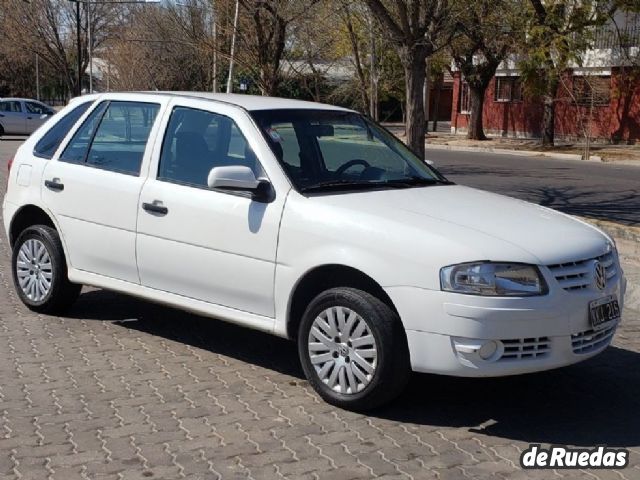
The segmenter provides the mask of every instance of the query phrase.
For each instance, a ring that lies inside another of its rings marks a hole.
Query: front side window
[[[38,103],[34,102],[24,102],[28,113],[37,115],[50,114],[54,112],[51,109],[43,104]]]
[[[37,143],[34,149],[34,154],[39,157],[47,159],[51,158],[66,135],[79,119],[86,111],[93,102],[84,102],[75,107],[52,126],[42,137]]]
[[[207,187],[207,179],[212,168],[220,166],[248,166],[258,176],[262,175],[262,170],[251,148],[233,120],[225,116],[210,112],[186,107],[175,107],[171,115],[163,142],[158,173],[158,180],[203,188]]]
[[[448,183],[441,175],[415,156],[405,145],[379,126],[357,113],[337,110],[264,110],[251,112],[262,131],[274,154],[293,183],[300,191],[325,190],[341,190],[387,188],[405,188],[443,183]]]
[[[159,105],[150,103],[119,101],[108,101],[100,104],[89,116],[74,136],[61,156],[60,160],[72,163],[79,163],[103,169],[127,174],[138,175],[149,134],[159,109]]]

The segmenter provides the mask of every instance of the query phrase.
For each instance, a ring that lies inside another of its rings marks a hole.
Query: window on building
[[[460,90],[460,96],[459,109],[460,113],[464,114],[468,114],[471,110],[470,99],[470,90],[468,82],[462,82]]]
[[[578,105],[588,106],[592,105],[597,106],[605,106],[610,104],[611,96],[611,76],[577,76],[573,78],[573,95],[575,100]]]
[[[494,98],[496,102],[517,102],[522,101],[523,96],[522,89],[522,83],[520,77],[496,77],[495,88],[495,96]]]

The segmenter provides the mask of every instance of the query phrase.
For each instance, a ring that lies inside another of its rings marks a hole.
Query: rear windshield
[[[37,143],[34,149],[34,154],[41,158],[50,159],[53,155],[64,138],[70,130],[93,102],[88,101],[78,105],[54,124]]]

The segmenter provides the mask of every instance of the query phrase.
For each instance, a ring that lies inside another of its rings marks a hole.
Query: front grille
[[[613,278],[617,273],[617,267],[613,251],[591,259],[551,265],[547,266],[562,288],[567,291],[577,291],[587,289],[593,284],[593,262],[597,260],[605,267],[607,280]]]
[[[547,356],[550,352],[550,341],[548,337],[536,337],[532,338],[526,338],[501,340],[504,346],[504,351],[499,360],[500,361],[541,358]]]
[[[599,350],[609,344],[611,341],[616,329],[616,324],[610,326],[597,331],[593,330],[589,330],[576,334],[572,334],[571,339],[573,352],[577,354],[584,354]]]

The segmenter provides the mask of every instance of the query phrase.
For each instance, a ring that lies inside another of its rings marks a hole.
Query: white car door
[[[268,148],[246,113],[239,108],[210,101],[179,99],[170,108],[163,138],[159,137],[147,181],[142,190],[138,225],[137,248],[138,266],[142,285],[210,303],[268,317],[274,317],[274,277],[279,223],[287,191],[277,192],[271,202],[265,203],[254,200],[248,194],[216,191],[207,188],[207,176],[214,166],[243,165],[251,167],[257,176],[266,177],[265,171],[253,151],[263,155]]]
[[[53,213],[58,221],[67,246],[69,264],[75,269],[139,284],[135,251],[135,235],[138,200],[146,172],[141,168],[144,164],[147,141],[154,132],[154,125],[162,103],[114,100],[105,100],[97,105],[88,115],[61,152],[46,164],[43,179],[42,196],[44,202]]]

